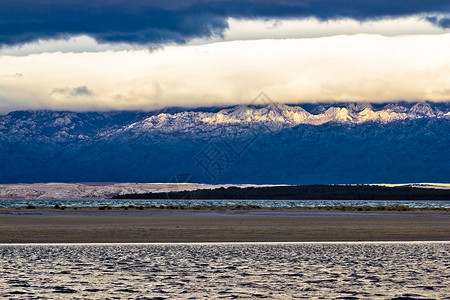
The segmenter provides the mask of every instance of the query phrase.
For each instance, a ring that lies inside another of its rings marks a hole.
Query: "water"
[[[309,299],[421,299],[450,299],[450,243],[417,242],[405,243],[286,243],[178,244],[114,244],[0,245],[0,298],[33,299],[37,298],[60,299],[213,299],[259,298],[282,299],[304,298]]]
[[[57,204],[69,207],[88,207],[107,206],[116,207],[132,205],[139,206],[139,205],[148,206],[168,206],[168,205],[189,207],[196,206],[224,206],[247,205],[256,205],[262,207],[299,207],[342,206],[395,206],[400,205],[408,207],[421,208],[450,208],[450,201],[381,201],[345,200],[199,200],[187,199],[177,200],[165,199],[157,200],[149,199],[147,200],[143,199],[139,200],[131,199],[104,199],[90,198],[88,199],[0,199],[0,207],[22,207],[31,204],[37,207],[51,207]]]

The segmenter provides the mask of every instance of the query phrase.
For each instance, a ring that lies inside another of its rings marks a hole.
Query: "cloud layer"
[[[1,0],[0,5],[0,112],[21,109],[37,109],[41,108],[85,110],[98,109],[151,109],[174,105],[191,106],[240,104],[249,102],[263,90],[275,101],[290,103],[321,101],[450,100],[450,4],[448,0],[218,0],[98,0]]]
[[[32,109],[41,108],[82,110],[99,109],[152,109],[167,106],[202,106],[250,103],[262,90],[275,101],[289,103],[320,101],[372,101],[407,100],[430,100],[441,101],[450,99],[449,89],[450,83],[450,34],[395,37],[362,34],[358,35],[303,39],[245,41],[235,41],[196,46],[172,46],[152,52],[146,50],[84,53],[47,53],[24,56],[0,56],[0,97],[0,111],[28,108]]]
[[[147,44],[158,44],[171,42],[184,43],[195,38],[204,38],[220,35],[228,28],[228,19],[289,19],[314,18],[321,20],[332,20],[348,18],[360,21],[416,15],[424,15],[428,21],[443,28],[449,28],[450,1],[446,0],[375,0],[371,1],[363,0],[224,0],[187,0],[183,1],[141,0],[124,1],[114,0],[73,0],[69,1],[53,0],[1,0],[0,5],[0,45],[18,45],[39,40],[67,38],[71,36],[88,35],[100,42]]]

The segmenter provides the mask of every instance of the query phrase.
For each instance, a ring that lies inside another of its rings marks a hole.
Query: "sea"
[[[73,207],[95,207],[106,206],[117,207],[133,205],[136,206],[157,206],[155,207],[178,206],[190,207],[199,206],[235,206],[239,205],[246,206],[250,205],[255,206],[271,208],[284,207],[314,207],[337,206],[404,206],[414,208],[450,208],[450,201],[432,201],[428,200],[424,201],[402,200],[401,201],[393,200],[292,200],[222,200],[224,199],[216,200],[176,199],[111,199],[89,198],[81,199],[0,199],[0,207],[24,207],[30,204],[36,207],[52,207],[57,204],[60,206]]]
[[[0,298],[5,299],[263,299],[450,299],[450,241],[444,242],[346,242],[286,243],[156,243],[124,244],[0,244]],[[159,200],[95,199],[0,199],[0,207],[22,207],[30,204],[36,207],[50,207],[56,204],[69,207],[119,206],[219,206],[254,205],[262,207],[374,206],[398,205],[419,208],[450,208],[450,201],[407,201],[311,200],[201,200],[185,199],[179,200],[163,199]]]
[[[450,299],[450,242],[323,242],[319,243],[189,243],[145,244],[0,244],[0,298],[5,299]]]

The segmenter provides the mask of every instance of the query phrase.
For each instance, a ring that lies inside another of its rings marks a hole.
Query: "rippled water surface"
[[[284,244],[165,244],[53,245],[0,245],[0,297],[18,299],[42,298],[61,299],[210,299],[260,298],[281,299],[303,298],[328,299],[332,298],[345,299],[450,299],[450,243],[306,243]]]
[[[206,200],[182,199],[180,200],[164,199],[159,200],[149,199],[104,199],[91,198],[87,199],[0,199],[0,207],[22,207],[31,204],[37,207],[50,207],[57,204],[69,207],[91,207],[104,206],[108,205],[114,207],[133,205],[137,206],[141,205],[148,206],[166,206],[170,205],[190,207],[195,206],[224,206],[247,205],[254,205],[262,207],[308,207],[331,206],[395,206],[399,205],[408,207],[421,208],[450,208],[450,201],[422,201],[404,200],[400,201],[394,200],[389,200],[385,201],[381,200],[289,200]]]

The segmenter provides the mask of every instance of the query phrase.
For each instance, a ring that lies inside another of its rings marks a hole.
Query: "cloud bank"
[[[450,99],[449,89],[450,83],[450,34],[391,37],[362,34],[358,35],[303,39],[240,41],[225,42],[196,46],[172,46],[152,52],[143,50],[82,53],[47,53],[24,56],[0,56],[0,84],[0,110],[4,112],[12,109],[39,108],[82,110],[129,109],[153,109],[168,106],[205,106],[250,103],[262,90],[275,101],[287,103],[322,101],[357,101],[428,100],[441,101]],[[22,76],[9,76],[18,73]]]
[[[346,18],[362,21],[402,17],[414,15],[423,15],[427,21],[443,28],[449,28],[450,1],[446,0],[371,0],[257,0],[178,0],[172,1],[152,0],[134,0],[130,1],[108,0],[93,1],[89,0],[1,0],[0,5],[0,45],[6,46],[19,45],[40,40],[62,39],[74,36],[86,35],[95,38],[98,42],[144,44],[184,43],[195,38],[205,38],[222,35],[228,27],[228,18],[241,19],[291,19],[314,18],[322,21],[335,20]]]
[[[288,103],[332,101],[450,100],[450,1],[446,0],[207,0],[98,0],[1,0],[0,5],[0,112],[21,109],[62,109],[85,110],[130,109],[153,109],[172,105],[191,106],[225,105],[248,103],[263,90],[275,101]]]

